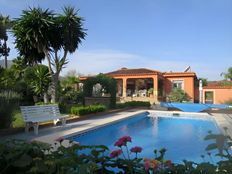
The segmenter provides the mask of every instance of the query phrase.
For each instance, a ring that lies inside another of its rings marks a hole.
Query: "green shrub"
[[[63,91],[61,96],[60,97],[60,101],[59,101],[60,103],[75,104],[83,104],[84,102],[84,96],[82,91],[76,91],[72,89],[65,91]]]
[[[102,105],[91,105],[89,106],[72,107],[71,110],[71,114],[78,115],[84,115],[93,113],[102,112],[106,110],[106,106]]]
[[[185,101],[186,103],[186,101],[190,101],[191,98],[190,97],[185,91],[179,88],[176,88],[174,89],[170,92],[168,96],[168,100],[172,102],[181,102],[181,103]]]
[[[14,115],[12,125],[13,128],[17,128],[24,127],[25,124],[22,116],[21,112],[17,110],[18,111],[14,112]]]
[[[64,114],[70,114],[71,112],[71,108],[74,107],[78,107],[83,106],[79,104],[75,104],[63,103],[59,103],[59,108],[61,113]]]
[[[129,102],[121,103],[117,103],[116,107],[119,108],[134,107],[150,107],[150,102],[138,101],[131,101]]]
[[[18,106],[19,104],[18,102],[20,98],[19,94],[15,92],[11,91],[4,91],[0,92],[0,128],[9,128],[11,125],[13,118],[13,113]]]

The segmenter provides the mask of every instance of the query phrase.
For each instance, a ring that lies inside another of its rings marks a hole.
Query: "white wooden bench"
[[[37,136],[38,133],[39,123],[42,122],[53,120],[55,126],[59,120],[60,122],[61,120],[63,127],[66,123],[66,118],[69,116],[62,116],[60,113],[58,105],[37,105],[35,106],[20,106],[20,107],[25,124],[25,132],[28,132],[30,127],[32,127],[34,128],[34,132]]]

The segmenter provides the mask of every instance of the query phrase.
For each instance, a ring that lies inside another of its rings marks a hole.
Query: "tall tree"
[[[207,86],[208,82],[206,78],[200,78],[197,80],[202,80],[202,86]]]
[[[40,8],[35,8],[23,11],[23,15],[15,21],[15,25],[13,27],[13,32],[16,38],[16,46],[22,55],[24,55],[32,64],[39,62],[45,58],[47,59],[49,71],[51,75],[52,79],[51,86],[51,95],[53,103],[57,101],[57,92],[59,75],[61,71],[68,62],[68,53],[72,53],[76,51],[79,45],[86,35],[85,30],[82,26],[83,19],[77,15],[77,11],[71,7],[65,7],[63,10],[63,14],[56,15],[52,12],[48,10],[44,10]]]
[[[227,71],[227,72],[220,73],[222,74],[220,75],[224,77],[224,80],[222,82],[223,85],[230,86],[232,87],[232,67],[229,67]]]
[[[232,67],[229,67],[227,71],[228,72],[222,73],[221,72],[221,76],[223,76],[225,80],[227,80],[232,81]]]
[[[7,45],[7,42],[8,38],[7,33],[8,29],[10,29],[12,25],[11,24],[11,20],[10,22],[9,16],[4,17],[4,16],[0,14],[0,43],[2,39],[3,41],[4,42],[0,44],[0,55],[4,56],[5,60],[4,59],[5,64],[5,68],[7,68],[7,58],[9,55],[10,49]]]

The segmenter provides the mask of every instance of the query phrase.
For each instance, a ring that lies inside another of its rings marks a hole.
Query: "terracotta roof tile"
[[[121,69],[114,71],[106,73],[104,74],[106,75],[114,77],[119,76],[137,76],[143,75],[141,76],[148,75],[154,75],[158,74],[162,76],[159,77],[180,77],[178,76],[183,77],[195,76],[197,75],[193,72],[165,72],[163,73],[159,71],[155,70],[153,70],[145,68],[129,69],[125,68],[121,68]],[[84,80],[89,77],[86,76],[80,77],[81,80]]]
[[[163,74],[165,77],[176,76],[196,76],[195,72],[164,72]]]
[[[121,69],[104,74],[107,75],[135,75],[150,74],[156,74],[161,72],[153,70],[152,70],[144,68],[135,69],[131,69],[123,68]]]
[[[223,81],[209,81],[206,87],[205,85],[203,88],[206,89],[228,89],[232,88],[231,86],[223,84]]]
[[[203,89],[232,89],[232,87],[228,86],[204,86]]]

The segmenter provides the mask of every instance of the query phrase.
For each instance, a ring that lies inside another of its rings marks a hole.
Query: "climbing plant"
[[[91,77],[89,78],[84,82],[83,91],[85,97],[92,97],[93,95],[93,89],[94,85],[99,84],[101,85],[104,90],[105,93],[109,93],[110,95],[110,107],[113,108],[115,107],[116,103],[116,80],[103,74],[100,74],[94,77]]]

